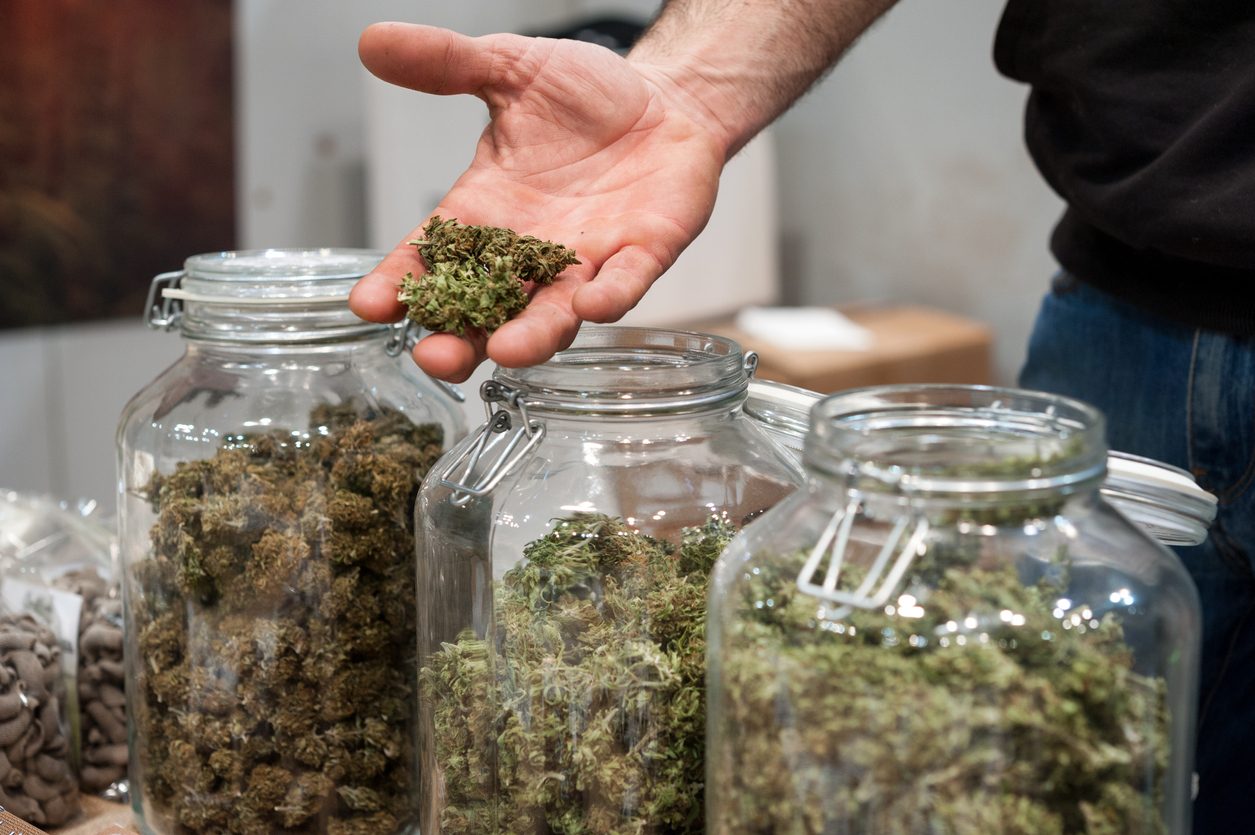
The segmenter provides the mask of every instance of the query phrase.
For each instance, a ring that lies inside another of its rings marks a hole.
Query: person
[[[1045,178],[1068,204],[1050,242],[1061,267],[1035,324],[1020,384],[1086,399],[1106,411],[1111,447],[1188,468],[1221,502],[1208,543],[1178,551],[1200,590],[1204,619],[1194,832],[1236,832],[1255,827],[1255,702],[1255,508],[1255,5],[1246,0],[1008,0],[993,48],[998,69],[1030,86],[1025,125],[1028,148]],[[571,343],[582,321],[614,322],[634,305],[705,225],[725,162],[818,80],[895,0],[671,0],[626,58],[594,45],[500,34],[474,38],[423,25],[377,24],[364,31],[358,46],[365,67],[386,81],[427,93],[476,95],[491,114],[470,165],[432,213],[471,223],[502,225],[575,247],[583,262],[535,293],[529,308],[490,336],[430,335],[415,346],[414,359],[430,375],[463,381],[485,357],[507,367],[539,363]],[[414,248],[402,243],[354,288],[350,305],[367,320],[394,321],[402,316],[395,289],[403,273],[423,270]]]

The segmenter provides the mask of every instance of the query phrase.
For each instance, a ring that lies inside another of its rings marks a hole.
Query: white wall
[[[236,0],[237,202],[241,246],[246,248],[319,244],[349,246],[382,245],[369,240],[366,192],[364,73],[357,59],[357,36],[369,23],[385,20],[405,20],[446,26],[471,34],[552,26],[581,5],[575,0],[523,0],[513,3],[450,2],[427,0]],[[480,102],[464,102],[460,112],[482,112]],[[438,169],[457,174],[444,158],[435,160]]]
[[[138,314],[133,319],[109,323],[0,332],[0,467],[0,488],[51,495],[62,499],[97,499],[104,513],[111,514],[115,505],[115,430],[125,402],[182,354],[181,339],[175,334],[157,333],[144,327]]]
[[[992,67],[991,47],[1001,4],[987,0],[903,0],[853,48],[832,74],[779,122],[782,235],[787,292],[794,299],[817,304],[872,299],[924,303],[989,322],[995,332],[995,370],[1001,382],[1011,383],[1020,364],[1033,313],[1054,266],[1047,249],[1048,232],[1062,205],[1038,177],[1022,145],[1021,130],[1025,89],[1000,77]]]

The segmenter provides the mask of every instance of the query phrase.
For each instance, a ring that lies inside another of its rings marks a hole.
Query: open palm
[[[713,205],[725,149],[699,108],[672,87],[664,73],[632,63],[603,48],[585,43],[502,35],[471,38],[437,28],[407,24],[378,24],[365,31],[358,46],[364,65],[381,79],[430,94],[474,94],[488,105],[490,117],[471,165],[432,212],[467,223],[503,226],[575,248],[581,261],[549,286],[538,289],[526,311],[485,339],[483,335],[460,338],[445,333],[427,337],[415,348],[414,359],[431,374],[454,381],[465,379],[486,355],[504,366],[523,366],[542,362],[571,343],[582,320],[612,322],[626,313],[705,225]],[[424,271],[415,248],[402,242],[354,291],[350,303],[356,313],[373,321],[396,321],[405,313],[395,294],[404,273]]]

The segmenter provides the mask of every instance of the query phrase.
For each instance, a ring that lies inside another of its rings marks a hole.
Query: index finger
[[[414,229],[369,273],[358,280],[350,292],[349,307],[358,316],[369,321],[385,323],[399,321],[406,314],[406,306],[397,299],[402,280],[407,273],[417,277],[428,272],[417,248],[407,242],[422,239],[423,228],[434,215],[452,216],[444,204],[438,207]]]

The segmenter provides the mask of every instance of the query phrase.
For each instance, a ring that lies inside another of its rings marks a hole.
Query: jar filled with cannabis
[[[376,835],[414,831],[417,825],[416,626],[413,508],[420,481],[441,453],[464,434],[459,408],[399,355],[407,340],[403,329],[360,321],[346,308],[349,289],[381,256],[358,250],[270,250],[197,255],[181,271],[156,278],[148,318],[153,326],[179,329],[187,345],[184,355],[130,401],[119,425],[119,506],[126,635],[126,695],[131,726],[130,791],[138,820],[147,833],[333,833]]]
[[[857,390],[825,398],[815,409],[805,451],[808,484],[731,543],[713,572],[708,636],[709,692],[707,812],[710,833],[844,833],[874,835],[933,833],[1188,833],[1196,686],[1201,618],[1196,590],[1176,557],[1101,498],[1107,458],[1101,414],[1083,403],[1051,395],[1003,389],[917,386]]]
[[[534,369],[498,369],[481,393],[491,408],[485,425],[436,464],[417,503],[423,833],[699,833],[703,831],[704,641],[707,579],[715,558],[734,533],[795,489],[801,476],[786,454],[742,413],[752,364],[731,340],[682,331],[586,326],[571,347]]]

